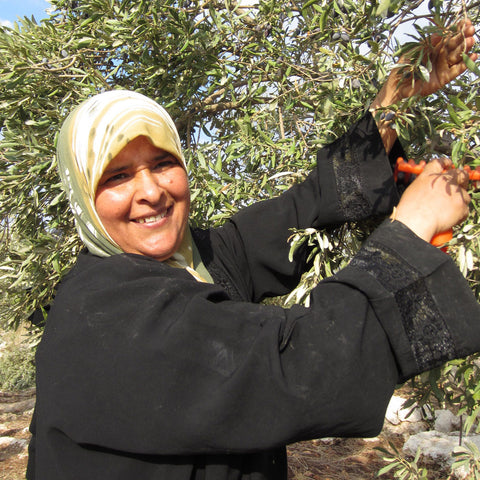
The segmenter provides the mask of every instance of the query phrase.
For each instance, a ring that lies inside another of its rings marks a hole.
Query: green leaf
[[[451,105],[447,105],[447,109],[450,117],[453,122],[459,127],[462,127],[463,125],[462,121],[457,112],[453,109]]]
[[[391,3],[391,0],[380,0],[380,2],[377,8],[376,13],[377,16],[381,16],[388,11],[389,8]]]
[[[380,476],[385,474],[397,467],[398,467],[398,463],[397,462],[393,462],[383,467],[378,471],[377,475]]]
[[[480,77],[480,70],[478,66],[467,54],[463,53],[462,56],[464,62],[468,69],[472,72],[479,77]]]
[[[316,3],[319,0],[308,0],[305,3],[302,7],[302,12],[306,10],[309,7]]]
[[[94,40],[93,38],[89,37],[81,37],[77,42],[77,47],[80,48],[88,47]]]

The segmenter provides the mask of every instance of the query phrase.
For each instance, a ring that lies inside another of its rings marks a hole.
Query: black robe
[[[143,256],[125,254],[102,258],[84,252],[58,289],[37,354],[37,400],[27,478],[41,480],[151,480],[281,480],[287,477],[285,445],[296,441],[327,436],[372,436],[381,431],[385,411],[395,385],[442,362],[480,350],[480,308],[463,277],[449,256],[420,239],[401,223],[386,220],[373,234],[346,268],[318,285],[311,293],[310,307],[298,306],[288,309],[257,303],[265,297],[284,294],[295,286],[305,268],[305,251],[299,251],[291,263],[288,259],[290,228],[323,227],[389,212],[398,199],[390,164],[372,118],[369,114],[346,135],[318,153],[318,165],[306,180],[277,198],[259,203],[240,212],[221,228],[194,232],[194,238],[215,284],[197,283],[189,273]]]

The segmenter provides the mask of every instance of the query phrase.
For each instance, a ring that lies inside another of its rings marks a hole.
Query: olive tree
[[[56,169],[55,146],[58,129],[71,108],[95,93],[116,88],[133,89],[154,99],[168,110],[178,126],[189,168],[192,199],[192,222],[197,226],[218,225],[244,205],[279,194],[310,171],[315,162],[315,148],[334,140],[364,113],[399,56],[407,51],[411,73],[428,78],[430,66],[422,54],[432,33],[446,33],[466,15],[478,24],[479,2],[432,0],[420,11],[421,0],[293,0],[281,3],[275,0],[52,0],[52,14],[39,22],[29,17],[0,30],[0,278],[2,323],[17,325],[37,308],[47,306],[62,275],[69,269],[81,247]],[[478,165],[480,143],[478,135],[479,69],[468,61],[469,71],[442,91],[427,98],[415,98],[395,106],[395,127],[410,158],[419,160],[447,154],[459,165]],[[336,231],[292,231],[292,249],[304,241],[312,244],[313,267],[287,301],[307,301],[310,287],[343,265],[358,247],[372,225],[347,225]],[[480,292],[478,262],[480,254],[477,195],[473,193],[472,214],[465,225],[457,229],[449,249],[478,296]],[[396,40],[398,32],[409,23],[411,32],[402,48]]]
[[[126,88],[145,93],[167,108],[177,123],[191,171],[193,207],[192,221],[198,225],[221,223],[241,206],[278,193],[302,177],[315,163],[314,148],[335,139],[358,117],[362,115],[399,53],[394,38],[396,30],[408,21],[419,20],[415,10],[421,2],[382,1],[378,3],[365,1],[245,2],[185,1],[53,0],[54,13],[39,23],[27,17],[10,29],[4,26],[0,32],[1,141],[0,146],[1,177],[2,277],[10,319],[14,324],[50,299],[55,284],[70,265],[80,247],[55,168],[55,141],[60,124],[72,107],[94,93],[113,88]],[[478,145],[476,133],[477,83],[471,73],[434,97],[398,106],[395,125],[411,157],[424,158],[439,153],[451,155],[457,163],[473,163]],[[466,9],[461,2],[430,1],[428,26],[414,30],[410,51],[427,42],[432,31],[445,31],[466,14],[476,19],[478,5]],[[457,250],[465,273],[474,277],[477,233],[473,216],[468,232],[461,232]],[[314,282],[337,266],[323,246],[332,246],[326,239],[317,246],[323,262],[318,262]],[[419,75],[428,75],[428,66],[412,54],[412,62]],[[310,233],[298,232],[300,242]],[[352,238],[351,228],[342,233]],[[317,242],[317,233],[307,241]]]

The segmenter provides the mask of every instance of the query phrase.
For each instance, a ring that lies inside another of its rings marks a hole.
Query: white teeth
[[[166,212],[163,213],[159,215],[153,216],[152,216],[141,219],[136,220],[136,222],[142,224],[147,223],[152,223],[161,219],[165,217],[166,216]]]

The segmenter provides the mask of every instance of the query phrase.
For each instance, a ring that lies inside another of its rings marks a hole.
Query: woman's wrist
[[[385,148],[386,152],[389,153],[394,144],[397,139],[397,132],[392,128],[394,117],[394,111],[389,112],[387,108],[398,103],[402,100],[397,83],[396,76],[393,72],[389,77],[386,82],[373,101],[369,109],[375,120]]]
[[[397,221],[401,223],[407,227],[417,236],[427,242],[430,242],[433,237],[435,233],[435,229],[425,221],[411,216],[411,215],[404,216],[401,212],[399,216],[396,207],[390,217],[391,221]]]

